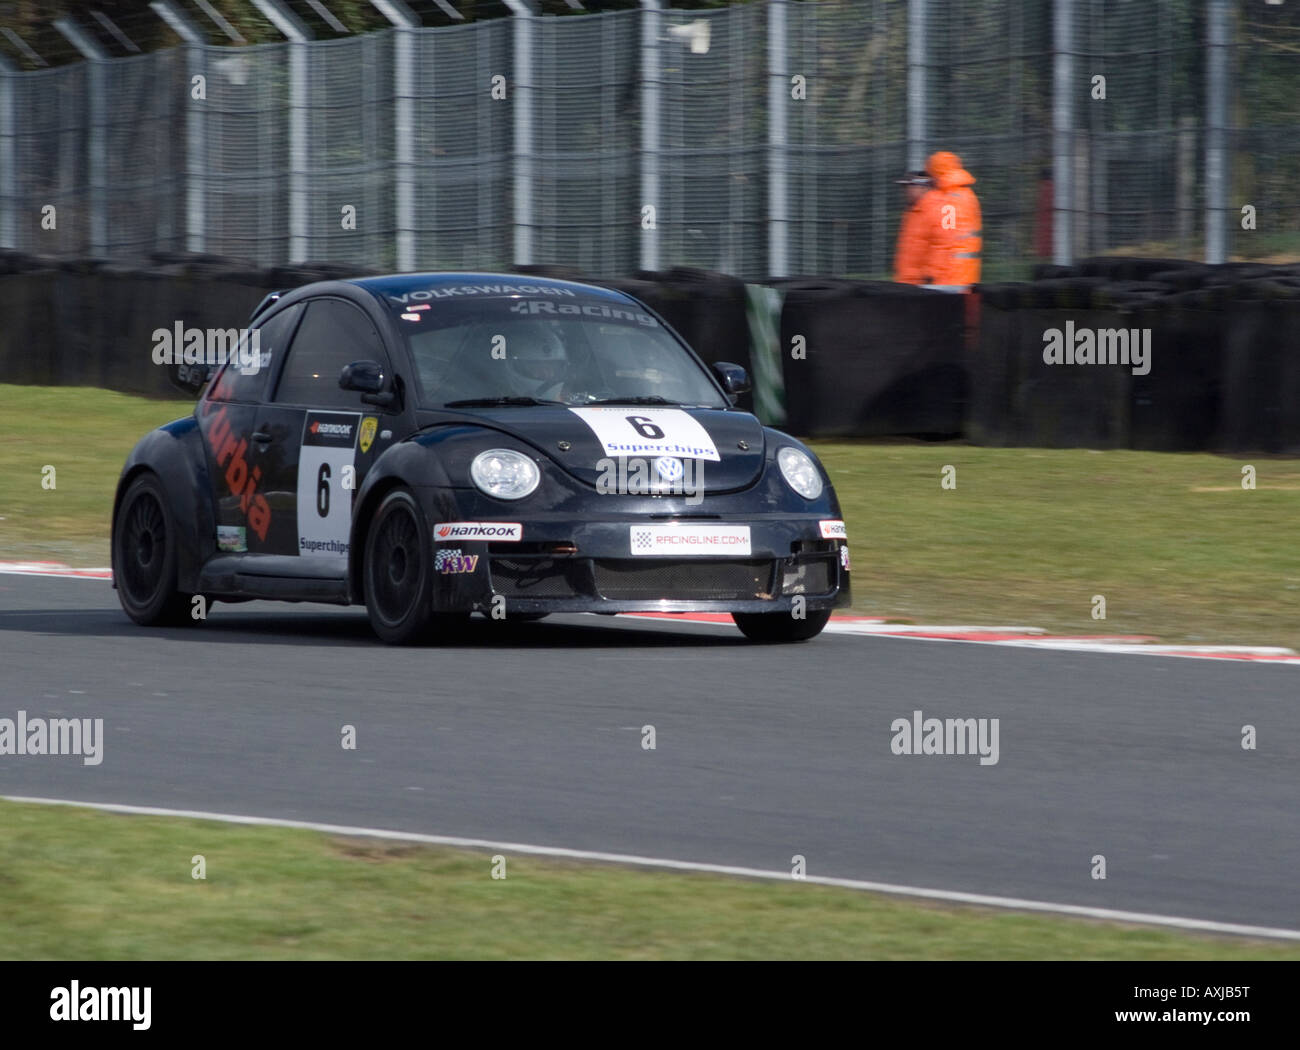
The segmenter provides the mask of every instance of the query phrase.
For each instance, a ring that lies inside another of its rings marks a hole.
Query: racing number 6
[[[328,463],[321,463],[318,474],[317,497],[317,507],[318,515],[323,518],[328,516],[329,512],[330,494],[328,484],[331,474]]]
[[[627,416],[626,420],[640,436],[653,440],[658,440],[664,438],[664,431],[645,416]]]

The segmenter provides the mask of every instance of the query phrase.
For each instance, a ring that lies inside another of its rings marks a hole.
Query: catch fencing
[[[240,258],[259,266],[322,260],[376,270],[562,265],[612,275],[690,265],[754,280],[800,273],[888,277],[903,199],[893,180],[936,148],[956,151],[975,176],[984,214],[986,280],[1025,277],[1034,264],[1115,252],[1196,259],[1296,258],[1300,244],[1300,5],[1253,0],[819,0],[762,0],[706,10],[671,10],[647,0],[641,9],[554,17],[526,13],[446,28],[397,28],[350,37],[231,47],[202,44],[33,72],[0,71],[0,246],[37,254],[136,260],[185,251]]]

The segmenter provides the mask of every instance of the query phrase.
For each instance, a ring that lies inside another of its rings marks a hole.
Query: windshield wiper
[[[457,400],[445,403],[443,407],[479,407],[517,405],[521,406],[540,405],[562,405],[566,402],[550,399],[539,399],[529,396],[499,396]]]
[[[596,399],[585,403],[591,405],[636,405],[640,404],[651,405],[670,405],[677,406],[683,403],[668,399],[658,395],[640,395],[634,396]]]

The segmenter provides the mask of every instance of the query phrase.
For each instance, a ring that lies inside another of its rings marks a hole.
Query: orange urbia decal
[[[247,518],[249,525],[261,540],[265,540],[271,519],[271,509],[265,497],[256,491],[262,468],[254,467],[251,472],[244,457],[248,444],[247,439],[236,437],[232,430],[225,403],[209,399],[204,408],[205,415],[213,413],[214,404],[219,404],[208,430],[208,439],[218,469],[224,468],[224,477],[232,494],[240,497],[240,510]],[[223,398],[228,392],[228,383],[225,379],[213,393],[213,398]]]

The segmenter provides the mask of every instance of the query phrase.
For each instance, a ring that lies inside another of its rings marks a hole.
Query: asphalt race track
[[[206,624],[156,631],[130,624],[106,581],[0,575],[0,717],[103,717],[103,764],[87,767],[79,757],[0,756],[0,795],[71,799],[276,817],[781,870],[802,853],[807,873],[1300,930],[1300,680],[1294,668],[1220,661],[1008,648],[975,644],[827,634],[800,647],[752,647],[731,627],[576,615],[516,626],[478,620],[454,647],[397,650],[375,642],[361,609],[258,603],[214,606]],[[1000,718],[1000,761],[982,766],[976,756],[897,756],[890,752],[891,722],[918,709],[927,717]],[[342,725],[356,725],[358,750],[340,748]],[[1257,727],[1258,749],[1240,747],[1245,724]],[[1091,878],[1093,855],[1106,856],[1107,879]],[[656,750],[641,749],[643,725],[655,726]]]

